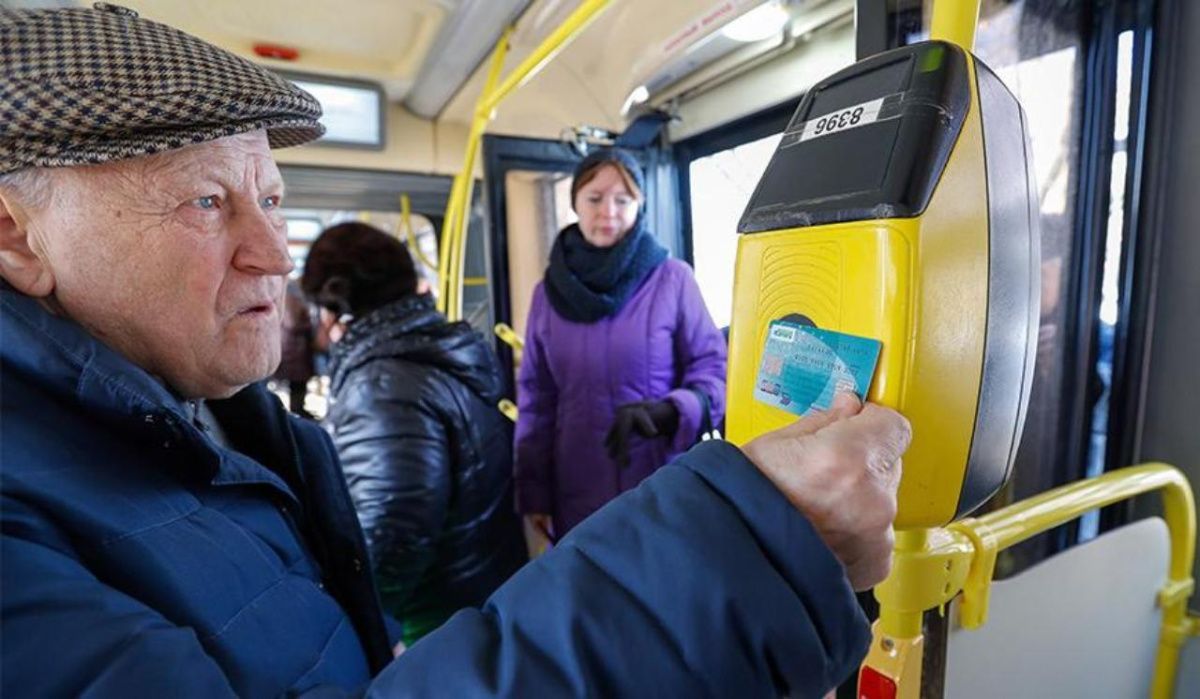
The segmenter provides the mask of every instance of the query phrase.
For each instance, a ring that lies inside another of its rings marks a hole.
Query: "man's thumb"
[[[802,417],[786,429],[788,436],[797,437],[812,434],[840,420],[848,418],[858,414],[862,409],[863,404],[853,392],[841,391],[836,394],[830,408],[824,411],[816,411]]]

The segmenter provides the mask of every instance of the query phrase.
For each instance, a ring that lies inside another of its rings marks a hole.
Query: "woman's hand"
[[[668,400],[644,401],[622,405],[617,408],[614,420],[606,436],[604,444],[609,457],[623,467],[628,466],[630,461],[629,455],[631,436],[636,434],[644,438],[652,438],[660,436],[672,437],[678,428],[679,412],[674,403]]]

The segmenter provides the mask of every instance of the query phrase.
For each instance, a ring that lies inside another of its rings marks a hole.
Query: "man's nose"
[[[278,226],[263,210],[253,210],[238,216],[235,224],[238,228],[237,234],[240,240],[232,262],[235,267],[244,271],[257,274],[283,276],[289,274],[295,267],[287,247],[286,226]]]

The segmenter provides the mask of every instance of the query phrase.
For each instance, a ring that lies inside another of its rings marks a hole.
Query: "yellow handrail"
[[[497,87],[485,95],[479,106],[479,110],[486,114],[490,114],[508,94],[527,83],[583,30],[609,5],[610,0],[584,0],[568,18],[558,27]]]
[[[549,36],[500,84],[499,76],[507,51],[512,28],[505,31],[494,51],[487,81],[477,103],[467,141],[466,153],[462,169],[455,177],[445,215],[439,260],[439,279],[443,293],[439,295],[439,309],[451,320],[459,320],[462,314],[461,301],[462,263],[467,234],[468,214],[474,182],[473,175],[480,142],[497,106],[509,94],[531,79],[610,4],[611,0],[584,0],[574,12]]]
[[[524,341],[508,323],[497,323],[493,329],[498,338],[516,350],[523,351],[524,347]]]
[[[498,409],[511,421],[515,423],[518,418],[518,408],[510,399],[501,399],[498,403]]]
[[[986,621],[988,596],[997,552],[1070,521],[1089,511],[1156,490],[1163,490],[1164,516],[1170,533],[1171,557],[1167,582],[1159,595],[1158,604],[1163,610],[1161,631],[1151,696],[1164,699],[1172,694],[1180,649],[1188,634],[1187,601],[1194,589],[1192,574],[1196,542],[1196,519],[1194,498],[1187,479],[1174,467],[1159,462],[1123,469],[1051,490],[979,518],[968,518],[950,525],[949,529],[965,534],[975,545],[975,557],[963,587],[962,623],[965,628],[976,628]]]
[[[1192,637],[1200,637],[1200,616],[1189,612],[1185,622],[1185,627],[1187,636]]]
[[[1068,522],[1088,512],[1150,491],[1163,491],[1164,515],[1171,538],[1171,557],[1167,581],[1157,597],[1163,616],[1151,697],[1162,699],[1172,696],[1180,648],[1194,627],[1187,617],[1187,601],[1195,586],[1192,577],[1196,540],[1195,505],[1189,483],[1176,468],[1159,462],[1116,470],[1098,477],[1059,487],[977,518],[967,518],[941,529],[898,531],[892,574],[875,589],[881,609],[874,642],[865,664],[887,673],[897,681],[900,696],[917,696],[920,680],[921,614],[944,605],[961,593],[960,620],[964,628],[977,628],[986,622],[989,595],[998,552]],[[911,648],[916,658],[902,668],[898,661]]]
[[[412,256],[421,264],[430,269],[436,270],[438,266],[427,258],[417,244],[411,220],[411,202],[408,194],[401,194],[401,221],[408,247]]]
[[[978,21],[980,4],[979,0],[936,0],[932,12],[930,35],[931,39],[950,41],[969,51],[973,49],[974,38]]]
[[[443,232],[439,254],[439,283],[442,292],[438,299],[438,309],[447,315],[449,320],[459,320],[461,316],[461,304],[459,299],[457,278],[461,275],[461,268],[458,263],[459,254],[465,245],[465,233],[473,187],[475,164],[482,135],[491,116],[490,112],[482,114],[477,106],[468,135],[466,151],[462,169],[454,178],[443,222]],[[495,88],[509,48],[509,41],[513,30],[511,26],[506,28],[493,51],[488,74],[480,99],[481,103]]]

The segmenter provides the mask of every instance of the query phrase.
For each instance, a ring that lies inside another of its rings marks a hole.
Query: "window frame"
[[[324,136],[312,142],[312,146],[354,150],[385,151],[387,146],[387,120],[388,98],[382,86],[375,82],[330,76],[284,69],[276,69],[275,72],[285,79],[294,84],[298,81],[335,87],[348,88],[372,92],[375,94],[378,107],[377,120],[378,127],[373,142],[368,143],[335,139]]]
[[[691,200],[690,166],[693,161],[784,131],[803,96],[802,92],[794,98],[672,144],[677,178],[680,213],[682,257],[688,264],[694,266],[694,249]]]

